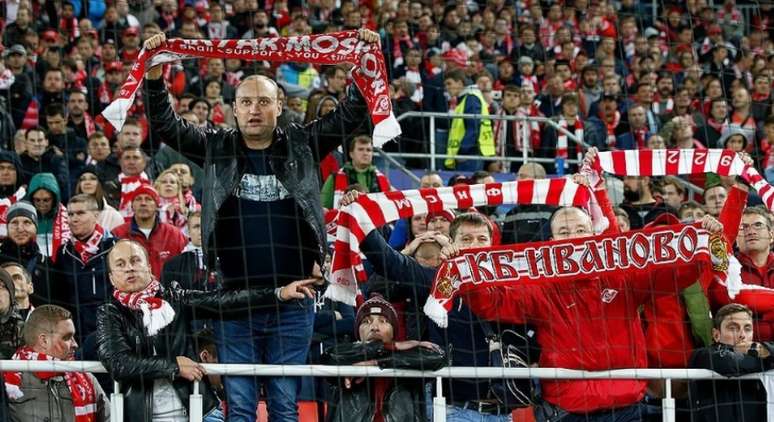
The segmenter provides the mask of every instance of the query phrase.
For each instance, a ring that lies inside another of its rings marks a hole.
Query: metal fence
[[[665,380],[665,395],[662,400],[663,422],[675,422],[676,401],[672,397],[672,380],[701,380],[758,379],[761,374],[751,374],[739,377],[726,377],[706,369],[619,369],[595,372],[560,368],[512,368],[490,367],[449,367],[436,371],[426,371],[395,369],[380,369],[375,366],[280,365],[240,364],[202,364],[208,374],[250,376],[266,376],[297,377],[301,376],[324,377],[373,377],[396,378],[419,378],[434,379],[436,383],[436,395],[433,399],[433,422],[444,422],[446,417],[446,401],[443,393],[442,380],[446,378],[473,378],[490,379],[494,378],[549,379],[571,380],[576,379],[631,379],[650,380],[661,379]],[[79,372],[102,373],[107,372],[100,362],[92,361],[34,361],[0,360],[0,371],[27,372],[49,371],[58,372]],[[198,382],[194,382],[193,393],[190,398],[189,421],[200,422],[203,416],[202,401]],[[123,422],[123,396],[120,392],[120,383],[114,382],[114,392],[111,396],[111,422]]]

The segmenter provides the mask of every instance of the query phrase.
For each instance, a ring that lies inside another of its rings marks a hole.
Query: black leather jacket
[[[350,86],[347,99],[338,105],[335,111],[305,126],[290,124],[285,131],[278,128],[274,130],[274,140],[271,146],[271,168],[280,182],[293,197],[311,228],[317,237],[320,263],[324,262],[327,247],[323,216],[319,202],[320,192],[319,161],[341,144],[344,139],[365,132],[369,127],[369,115],[365,101],[355,86]],[[150,127],[152,142],[163,142],[181,153],[204,169],[202,212],[202,233],[205,250],[209,247],[219,208],[235,190],[246,168],[246,157],[242,135],[238,129],[210,128],[197,128],[183,119],[172,110],[163,80],[145,80],[146,106]],[[208,255],[208,262],[213,263],[213,256]]]
[[[190,324],[194,308],[198,317],[215,318],[242,318],[247,311],[248,305],[275,304],[276,297],[273,289],[257,289],[211,292],[183,290],[175,283],[170,289],[162,287],[159,293],[173,308],[176,314],[174,320],[153,337],[149,338],[143,325],[142,312],[129,309],[114,299],[100,307],[97,313],[97,341],[99,358],[113,379],[121,383],[121,391],[124,395],[124,416],[127,421],[137,421],[150,422],[152,418],[154,379],[169,379],[187,411],[193,383],[178,377],[179,368],[176,362],[176,356],[185,356],[198,362],[194,343],[190,334]],[[216,405],[216,399],[206,379],[199,387],[204,400],[203,409],[205,414]]]
[[[404,351],[394,351],[380,342],[355,342],[336,346],[326,351],[322,358],[325,364],[338,365],[348,365],[369,360],[375,360],[380,368],[414,369],[432,371],[440,369],[447,364],[446,354],[439,350],[435,351],[417,347]],[[336,378],[333,387],[333,400],[329,400],[328,422],[372,422],[375,413],[374,402],[375,383],[388,381],[388,379],[369,378],[360,383],[353,381],[351,388],[344,388],[342,378]],[[391,378],[384,394],[381,413],[385,422],[426,422],[426,404],[423,380],[411,378]]]

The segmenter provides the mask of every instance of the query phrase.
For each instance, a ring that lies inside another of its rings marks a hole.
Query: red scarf
[[[201,210],[201,206],[196,199],[191,189],[189,189],[185,191],[184,190],[183,195],[184,199],[188,212],[199,211]]]
[[[396,36],[398,35],[393,36],[393,52],[392,50],[393,58],[393,67],[396,67],[404,63],[401,46],[401,42],[406,43],[408,49],[414,48],[414,44],[409,35],[407,34],[402,37]]]
[[[143,316],[143,323],[149,336],[155,336],[162,329],[172,322],[175,316],[175,312],[168,302],[159,297],[156,297],[160,289],[160,283],[154,277],[146,288],[140,291],[130,293],[114,290],[113,295],[116,300],[124,306],[132,310],[138,310],[142,312]]]
[[[125,222],[130,222],[133,215],[131,204],[132,193],[143,184],[151,184],[150,180],[146,173],[142,172],[140,175],[132,176],[128,176],[121,173],[118,177],[119,182],[121,185],[121,193],[119,207],[119,211],[124,218]]]
[[[728,129],[729,124],[727,119],[722,122],[718,122],[711,117],[707,119],[707,124],[721,134],[725,133]]]
[[[52,239],[51,260],[55,263],[57,259],[58,250],[70,239],[71,235],[69,227],[69,218],[66,206],[60,203],[54,222],[53,227]]]
[[[185,229],[187,221],[187,216],[185,212],[183,212],[180,206],[180,201],[177,197],[169,198],[161,197],[160,206],[160,216],[161,222],[169,223],[180,229]]]
[[[752,95],[752,101],[759,102],[763,102],[769,99],[770,95],[770,92],[765,93],[761,94],[761,93],[754,92]]]
[[[86,265],[90,259],[98,253],[99,253],[99,247],[104,235],[105,231],[99,224],[96,224],[94,231],[90,237],[85,242],[78,239],[73,236],[72,239],[74,249],[79,255],[83,264]]]
[[[604,118],[602,119],[606,126],[607,132],[607,143],[609,149],[614,149],[616,145],[616,138],[615,131],[620,122],[621,117],[621,113],[617,110],[614,115],[613,123],[608,123]]]
[[[88,112],[84,112],[84,122],[87,138],[91,136],[96,130],[96,125],[93,118],[92,118]]]
[[[0,199],[0,239],[7,237],[7,212],[9,207],[18,201],[24,198],[26,194],[26,189],[23,185],[13,195]]]
[[[357,282],[366,280],[366,274],[363,268],[359,244],[370,232],[392,221],[403,218],[409,218],[417,214],[425,214],[454,209],[467,209],[480,206],[494,206],[504,204],[540,204],[560,206],[570,205],[585,206],[589,204],[590,196],[589,189],[578,185],[564,178],[537,180],[526,180],[510,182],[473,185],[458,185],[450,187],[376,193],[360,196],[356,202],[340,208],[337,218],[336,237],[329,278],[331,283],[324,296],[354,306],[357,293]]]
[[[710,253],[710,245],[720,242],[724,254],[726,242],[719,236],[712,236],[705,230],[689,225],[657,226],[644,230],[546,242],[518,244],[467,250],[462,254],[445,262],[436,275],[431,294],[424,306],[424,313],[441,327],[448,326],[447,314],[451,309],[455,298],[462,294],[495,286],[518,286],[528,283],[568,282],[611,275],[632,274],[652,271],[659,268],[673,268],[700,264],[707,270],[711,267],[713,257]],[[708,277],[712,275],[709,271],[704,271],[702,277]],[[618,292],[612,291],[603,294],[614,295]]]
[[[69,389],[74,408],[75,422],[96,422],[97,399],[94,385],[88,373],[78,372],[45,372],[33,372],[34,376],[43,381],[47,381],[52,378],[63,375]],[[22,372],[5,372],[3,376],[7,393],[10,398],[18,400],[25,395],[21,390],[22,378]],[[26,361],[58,361],[58,359],[36,351],[26,345],[17,350],[12,359]]]
[[[646,139],[648,132],[647,128],[642,128],[640,129],[634,129],[632,133],[637,145],[637,149],[644,149],[646,146],[647,139]]]
[[[183,59],[198,58],[238,58],[244,60],[290,61],[318,64],[338,64],[344,62],[356,65],[352,73],[353,81],[365,98],[374,129],[372,138],[376,147],[400,135],[400,126],[392,113],[392,108],[388,90],[388,83],[383,56],[378,44],[369,44],[359,40],[355,30],[335,33],[296,37],[284,37],[249,39],[219,40],[207,40],[201,39],[191,40],[169,39],[164,46],[150,52],[143,49],[140,53],[118,96],[102,113],[116,129],[120,130],[145,74],[146,67],[173,62]]]
[[[556,158],[568,159],[568,149],[569,147],[568,136],[561,131],[557,131]],[[579,117],[576,117],[573,128],[573,132],[577,139],[582,142],[584,138],[583,139],[584,128],[583,123]],[[568,130],[568,124],[564,117],[562,116],[559,121],[559,126],[564,129]],[[568,164],[565,160],[564,168],[567,168]]]

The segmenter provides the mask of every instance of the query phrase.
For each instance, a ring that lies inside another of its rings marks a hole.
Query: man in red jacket
[[[134,214],[132,220],[119,226],[112,230],[113,235],[118,238],[135,240],[145,247],[149,255],[152,272],[156,278],[160,278],[161,271],[165,262],[180,254],[188,242],[186,236],[175,226],[159,221],[158,216],[158,210],[160,198],[154,188],[146,184],[141,184],[133,193],[131,203]]]
[[[471,310],[482,318],[510,323],[531,323],[536,329],[541,349],[539,367],[557,367],[595,371],[619,368],[642,368],[647,366],[646,345],[638,310],[654,294],[684,288],[699,278],[699,268],[682,267],[678,270],[660,270],[641,276],[626,274],[595,277],[572,283],[547,283],[510,287],[502,286],[476,291],[465,298]],[[585,419],[593,413],[596,420],[639,421],[642,417],[639,403],[644,395],[647,384],[644,380],[602,380],[545,380],[541,382],[543,402],[536,406],[535,413],[537,421]],[[591,218],[580,208],[566,207],[558,210],[549,221],[553,240],[580,238],[594,235]],[[599,201],[610,224],[609,233],[618,232],[618,227],[609,201]],[[723,225],[708,215],[701,223],[704,228],[713,232],[721,232]]]
[[[741,273],[742,282],[747,285],[753,285],[762,286],[774,290],[774,254],[771,250],[774,234],[767,210],[761,206],[753,206],[745,209],[742,216],[742,222],[737,240],[739,251],[736,256],[742,266]],[[765,315],[756,322],[755,330],[757,339],[761,341],[774,341],[774,315]]]

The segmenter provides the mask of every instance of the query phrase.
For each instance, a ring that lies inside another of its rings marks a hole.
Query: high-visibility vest
[[[495,156],[496,152],[491,120],[484,118],[477,122],[480,124],[478,137],[477,141],[481,155],[489,157]],[[448,139],[447,155],[454,156],[458,153],[465,134],[465,123],[463,118],[454,118],[451,123],[451,127]],[[486,101],[478,90],[471,90],[462,100],[457,106],[454,111],[458,114],[463,114],[465,109],[465,104],[469,95],[474,95],[481,102],[481,115],[485,117],[490,115]],[[455,168],[455,160],[452,158],[446,158],[445,163],[446,167],[451,168]]]
[[[338,209],[340,201],[345,192],[346,188],[357,181],[354,169],[348,166],[341,169],[336,173],[334,181],[334,190],[333,209]],[[376,178],[372,186],[365,186],[369,193],[376,192],[387,192],[391,190],[391,186],[387,177],[377,169],[373,168]],[[353,174],[350,175],[346,170],[350,170]]]

